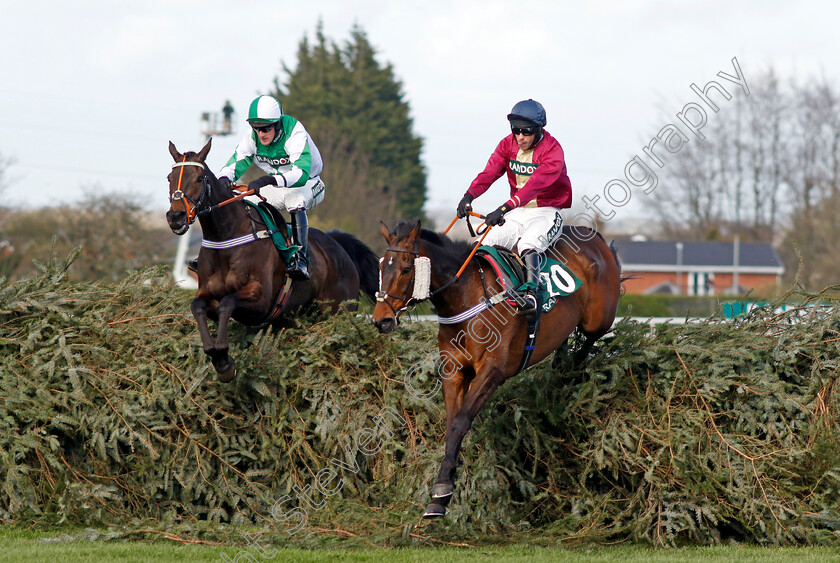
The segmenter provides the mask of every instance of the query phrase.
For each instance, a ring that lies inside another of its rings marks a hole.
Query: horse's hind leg
[[[576,332],[571,336],[555,351],[552,363],[552,369],[558,370],[564,366],[567,358],[571,355],[572,361],[571,367],[574,369],[582,368],[599,336],[587,335],[583,334],[584,340],[577,350],[573,350],[571,343],[574,336],[582,333]]]
[[[564,341],[562,345],[555,350],[554,356],[552,362],[552,369],[556,370],[561,368],[565,360],[568,356],[570,352],[570,341],[572,337],[570,336]]]

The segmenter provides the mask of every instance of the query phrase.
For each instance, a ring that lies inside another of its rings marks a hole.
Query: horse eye
[[[411,269],[410,267],[404,267],[402,271],[402,275],[406,275],[410,273]]]

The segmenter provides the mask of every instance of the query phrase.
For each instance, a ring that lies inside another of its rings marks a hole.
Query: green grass
[[[140,562],[199,561],[232,561],[239,557],[238,562],[263,561],[325,562],[340,561],[360,561],[373,563],[491,561],[495,562],[518,561],[536,562],[571,561],[633,563],[637,562],[706,561],[840,561],[840,549],[824,547],[782,548],[768,548],[749,546],[688,547],[655,550],[647,546],[625,545],[589,549],[545,548],[522,546],[433,547],[425,546],[391,549],[376,548],[354,549],[285,549],[272,546],[270,541],[263,542],[264,555],[245,545],[217,545],[183,544],[187,537],[161,535],[158,541],[133,541],[125,538],[132,534],[117,534],[93,530],[59,531],[31,531],[9,528],[0,530],[0,561],[60,561],[64,563],[100,561]],[[244,553],[249,553],[254,559],[249,559]]]
[[[109,533],[92,530],[68,531],[31,531],[15,529],[2,529],[0,533],[0,561],[61,561],[62,563],[100,561],[149,562],[162,563],[172,561],[220,561],[223,553],[236,554],[235,549],[227,546],[213,546],[193,544],[184,544],[162,538],[156,542],[143,542],[120,539],[109,539]]]

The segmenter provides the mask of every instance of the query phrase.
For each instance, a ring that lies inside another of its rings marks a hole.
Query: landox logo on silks
[[[516,174],[523,175],[529,175],[533,174],[538,166],[538,164],[529,163],[525,163],[517,161],[511,159],[509,162],[509,166],[510,170]]]
[[[262,155],[257,154],[255,157],[256,160],[262,163],[266,163],[274,167],[284,166],[290,164],[290,160],[288,157],[276,158],[272,158]]]

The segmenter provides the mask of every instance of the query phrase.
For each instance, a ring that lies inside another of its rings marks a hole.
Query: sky
[[[584,213],[583,198],[603,197],[610,180],[625,178],[625,166],[668,124],[682,125],[677,114],[699,121],[700,114],[683,111],[689,103],[702,104],[691,88],[716,80],[734,99],[715,98],[721,106],[749,97],[744,88],[718,73],[737,77],[736,60],[746,85],[772,67],[784,81],[840,80],[840,6],[837,2],[752,0],[656,1],[464,0],[400,2],[336,0],[286,1],[78,0],[0,1],[3,31],[0,41],[0,157],[13,160],[2,196],[6,205],[36,207],[74,202],[95,194],[129,193],[151,211],[168,209],[169,140],[181,151],[198,150],[204,143],[202,112],[219,112],[226,99],[232,101],[239,135],[214,138],[208,162],[217,172],[232,153],[244,130],[249,101],[287,79],[282,66],[295,67],[298,44],[305,37],[312,39],[320,20],[326,37],[343,45],[355,24],[365,32],[381,64],[391,64],[409,105],[415,133],[424,140],[422,159],[427,172],[429,214],[454,214],[455,206],[500,139],[510,132],[505,116],[516,102],[530,97],[544,104],[549,131],[564,147],[577,212]],[[646,221],[651,194],[635,187],[629,193],[611,194],[615,221]],[[507,199],[509,189],[502,180],[473,204],[478,211],[489,212]],[[706,109],[709,124],[720,115]]]

